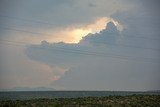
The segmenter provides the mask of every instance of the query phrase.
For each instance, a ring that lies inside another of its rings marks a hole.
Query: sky
[[[57,90],[99,90],[132,91],[160,90],[160,86],[159,82],[160,76],[160,25],[159,0],[89,0],[13,0],[1,0],[0,3],[0,89],[10,89],[18,87],[30,87],[28,88],[44,87],[53,88]]]

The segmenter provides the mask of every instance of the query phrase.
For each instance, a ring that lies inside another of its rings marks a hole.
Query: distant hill
[[[160,92],[160,90],[147,90],[149,91],[145,91],[148,92]]]
[[[15,87],[11,89],[1,89],[0,91],[55,91],[55,89],[54,88],[42,87],[37,87],[33,88],[27,87]]]

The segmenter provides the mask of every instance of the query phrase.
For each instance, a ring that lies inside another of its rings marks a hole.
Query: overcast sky
[[[160,80],[160,25],[159,0],[81,0],[6,0],[1,0],[0,3],[0,89],[8,89],[16,87],[28,87],[32,88],[39,87],[48,87],[60,90],[128,90],[133,91],[152,90],[156,90],[160,89],[159,78]]]

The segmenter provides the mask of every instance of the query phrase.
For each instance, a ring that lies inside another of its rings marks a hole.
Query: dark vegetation
[[[75,98],[63,98],[45,99],[39,99],[21,100],[8,100],[0,101],[0,107],[160,107],[160,95],[131,95],[127,96],[116,96],[98,97],[93,97]]]

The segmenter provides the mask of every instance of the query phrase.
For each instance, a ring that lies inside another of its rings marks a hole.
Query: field
[[[74,98],[61,98],[45,99],[47,98],[39,99],[21,100],[1,100],[0,103],[0,107],[160,107],[160,95],[128,95],[126,96],[115,96],[97,97],[92,97]]]

